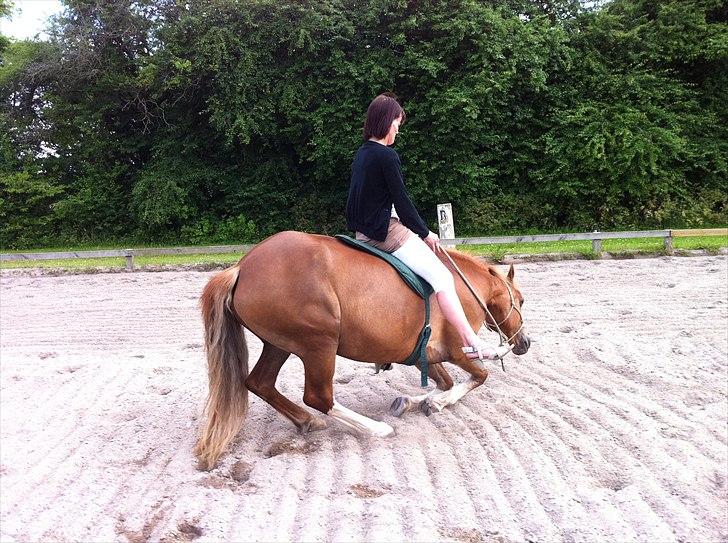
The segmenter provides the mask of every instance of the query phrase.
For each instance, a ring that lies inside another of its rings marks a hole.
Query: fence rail
[[[659,230],[620,232],[599,232],[513,236],[454,238],[441,240],[442,245],[503,244],[576,240],[592,241],[593,251],[600,256],[602,252],[602,239],[663,238],[665,248],[668,253],[672,252],[672,241],[674,237],[703,236],[728,236],[728,228],[717,228],[715,229],[685,230]],[[239,253],[247,252],[253,248],[251,243],[241,245],[230,245],[199,247],[154,248],[61,252],[6,253],[0,254],[0,261],[19,261],[52,260],[84,258],[126,258],[126,270],[134,270],[134,257],[145,256]]]
[[[673,237],[706,236],[728,236],[728,228],[718,228],[714,229],[688,230],[660,230],[613,232],[601,232],[597,231],[584,233],[550,234],[515,236],[481,237],[442,239],[441,243],[445,245],[491,244],[504,244],[538,242],[588,240],[592,241],[592,250],[599,256],[602,252],[602,240],[609,239],[658,238],[663,238],[665,250],[669,253],[673,250]]]
[[[196,247],[156,248],[85,251],[63,252],[8,253],[0,254],[0,261],[54,260],[84,258],[126,258],[126,270],[134,270],[134,257],[144,256],[211,254],[242,253],[249,251],[255,245],[249,244],[243,245],[231,245]]]

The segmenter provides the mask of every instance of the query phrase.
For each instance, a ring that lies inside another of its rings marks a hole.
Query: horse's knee
[[[307,389],[304,392],[303,400],[306,405],[321,412],[326,414],[333,408],[334,402],[332,391],[315,391]]]
[[[482,385],[486,380],[489,374],[488,370],[487,369],[483,369],[473,374],[472,375],[473,380],[477,383],[478,386]]]

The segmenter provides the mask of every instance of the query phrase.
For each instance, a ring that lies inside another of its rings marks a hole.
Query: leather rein
[[[499,346],[506,345],[509,353],[513,349],[513,345],[510,344],[510,340],[517,336],[523,327],[523,319],[520,309],[516,306],[515,301],[511,287],[506,279],[498,275],[503,281],[508,291],[510,299],[511,306],[507,314],[504,319],[498,323],[473,286],[453,260],[446,250],[443,247],[441,252],[445,254],[450,263],[473,295],[484,312],[486,317],[482,323],[490,330],[498,331],[500,342]],[[509,337],[504,333],[500,327],[510,316],[515,309],[520,318],[520,325],[514,334]],[[503,356],[499,356],[503,371],[505,371],[505,366]],[[487,322],[488,316],[492,322],[492,325]]]

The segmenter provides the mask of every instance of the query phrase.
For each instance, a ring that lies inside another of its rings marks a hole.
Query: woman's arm
[[[422,238],[426,238],[430,233],[429,229],[424,221],[420,216],[406,191],[403,178],[401,171],[401,165],[399,157],[396,152],[392,152],[391,157],[388,157],[383,166],[384,177],[396,211],[402,223]]]

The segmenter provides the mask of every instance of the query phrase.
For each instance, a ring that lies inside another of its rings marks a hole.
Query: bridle
[[[498,323],[484,302],[463,273],[455,263],[447,251],[443,249],[441,252],[445,254],[450,263],[473,295],[485,313],[485,317],[483,323],[489,330],[498,332],[500,341],[499,346],[506,345],[509,353],[513,347],[509,342],[520,333],[524,325],[521,311],[516,305],[512,289],[507,280],[499,275],[497,276],[503,280],[509,294],[511,306],[505,318]],[[514,310],[518,313],[520,320],[520,325],[514,334],[509,337],[504,333],[500,327],[510,317]],[[499,356],[503,371],[505,371],[503,356]],[[488,316],[492,322],[492,325],[487,322]]]

